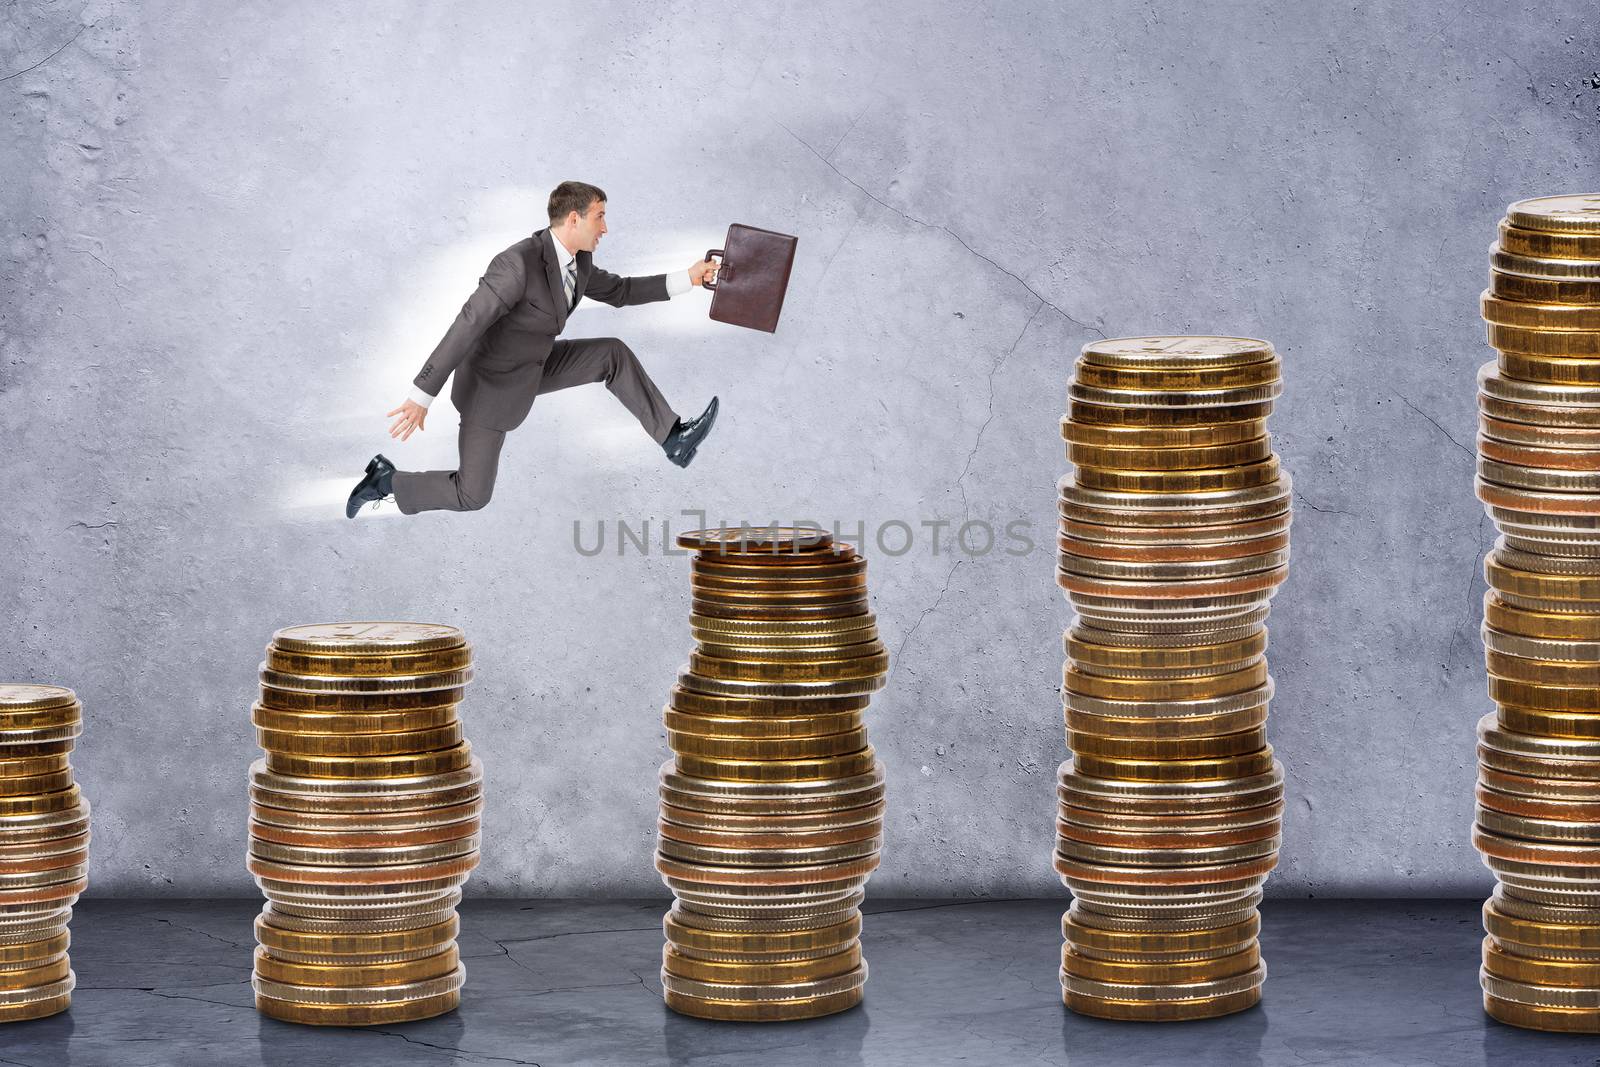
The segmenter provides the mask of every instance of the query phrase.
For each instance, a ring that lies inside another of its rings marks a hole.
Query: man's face
[[[596,200],[590,204],[586,214],[577,216],[572,229],[577,241],[577,247],[573,250],[594,252],[600,239],[607,231],[605,219],[606,201]]]

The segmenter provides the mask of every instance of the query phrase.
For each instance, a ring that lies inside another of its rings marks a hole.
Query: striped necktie
[[[568,265],[563,277],[563,281],[568,310],[572,309],[575,303],[576,267],[575,257]]]

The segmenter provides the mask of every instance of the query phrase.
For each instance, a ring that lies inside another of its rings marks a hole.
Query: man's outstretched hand
[[[708,259],[692,265],[688,270],[689,276],[692,284],[697,286],[702,285],[707,279],[714,280],[719,268],[719,263],[714,260]]]
[[[412,433],[423,429],[428,409],[408,399],[400,406],[388,413],[386,417],[398,416],[389,431],[391,436],[402,441],[408,440]]]

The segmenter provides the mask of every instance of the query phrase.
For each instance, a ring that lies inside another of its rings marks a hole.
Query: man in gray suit
[[[347,516],[353,518],[363,505],[393,496],[401,512],[479,510],[491,500],[505,435],[524,422],[537,395],[602,380],[676,465],[686,468],[715,421],[719,402],[714,396],[702,414],[686,422],[677,416],[627,345],[615,338],[556,339],[584,296],[618,307],[670,299],[715,276],[718,264],[707,259],[671,275],[619,277],[593,265],[592,253],[606,231],[604,191],[590,184],[568,181],[553,189],[547,206],[550,225],[497,254],[455,320],[415,378],[409,397],[388,415],[395,418],[390,434],[402,441],[424,426],[428,408],[453,372],[452,400],[460,414],[457,471],[400,472],[381,454],[375,456],[347,501]]]

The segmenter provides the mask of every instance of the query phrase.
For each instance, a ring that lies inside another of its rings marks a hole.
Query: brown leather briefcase
[[[714,291],[709,313],[713,320],[767,332],[775,332],[789,281],[797,245],[797,237],[741,224],[732,224],[727,233],[724,248],[707,251],[706,259],[722,258],[716,281],[701,283]]]

